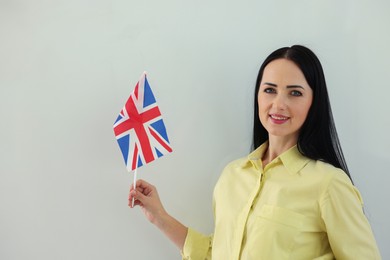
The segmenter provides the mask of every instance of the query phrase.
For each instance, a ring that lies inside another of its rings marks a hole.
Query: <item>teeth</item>
[[[287,117],[283,117],[271,115],[272,118],[278,120],[287,120],[288,118]]]

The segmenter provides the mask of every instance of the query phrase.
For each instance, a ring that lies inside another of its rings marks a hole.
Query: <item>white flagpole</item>
[[[136,186],[137,176],[137,167],[134,172],[134,176],[133,185],[134,190],[136,190]],[[132,207],[134,207],[134,202],[135,200],[133,196],[132,201]]]

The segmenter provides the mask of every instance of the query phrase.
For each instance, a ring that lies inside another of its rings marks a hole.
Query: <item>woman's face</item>
[[[291,61],[286,59],[278,59],[269,63],[264,70],[258,94],[259,118],[263,126],[268,132],[270,139],[273,136],[283,138],[288,141],[297,142],[299,131],[305,121],[313,99],[313,91],[306,81],[305,77],[299,67]]]

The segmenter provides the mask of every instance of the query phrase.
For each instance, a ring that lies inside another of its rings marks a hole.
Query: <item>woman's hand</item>
[[[154,224],[158,224],[158,221],[163,219],[167,214],[160,200],[157,190],[154,186],[149,183],[141,179],[136,181],[136,189],[134,189],[134,185],[131,186],[129,197],[129,206],[132,208],[137,205],[141,207],[146,217],[150,222]],[[135,199],[133,207],[132,203],[133,198]]]
[[[138,180],[136,183],[136,187],[134,190],[133,184],[130,190],[129,201],[129,206],[132,208],[137,205],[141,207],[147,219],[161,230],[181,251],[183,248],[188,230],[189,229],[167,213],[164,208],[161,202],[156,188],[152,185],[143,180]],[[132,202],[133,198],[135,199],[134,206],[132,206]]]

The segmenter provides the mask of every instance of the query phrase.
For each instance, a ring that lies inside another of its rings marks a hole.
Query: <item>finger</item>
[[[130,192],[135,189],[134,183],[133,182],[130,186]]]
[[[131,201],[128,202],[128,206],[131,208],[133,208],[137,206],[142,206],[143,204],[138,200],[134,200],[134,203]]]
[[[136,195],[136,191],[131,191],[128,198],[128,205],[130,208],[134,208],[134,206],[141,205],[142,205],[142,202],[135,197]]]
[[[134,208],[136,206],[141,206],[142,208],[143,204],[141,201],[140,201],[136,199],[134,200],[134,204],[130,203],[134,206],[131,207]]]
[[[129,203],[133,204],[133,200],[136,199],[138,198],[135,198],[135,195],[137,192],[144,195],[148,195],[148,193],[144,193],[144,189],[140,188],[135,189],[137,190],[132,189],[130,190],[128,198],[129,202]]]
[[[130,191],[134,190],[135,188],[139,190],[141,189],[145,189],[147,187],[152,186],[152,185],[145,181],[141,179],[138,179],[136,182],[136,184],[132,183],[130,187]]]
[[[143,193],[136,190],[131,192],[131,197],[143,203],[147,198],[148,197],[143,194]]]
[[[145,188],[139,187],[137,187],[134,189],[134,187],[135,186],[131,185],[129,193],[130,192],[134,190],[135,190],[136,190],[143,193],[144,189]]]
[[[128,202],[129,200],[129,206],[133,204],[133,200],[137,200],[136,196],[137,192],[136,190],[132,190],[129,195]]]
[[[136,206],[143,206],[142,202],[136,199],[134,199],[134,203],[132,199],[131,198],[128,202],[128,206],[131,208],[134,208]]]
[[[151,184],[142,179],[138,179],[136,183],[136,187],[138,188],[139,187],[145,189],[154,189],[154,186]]]

